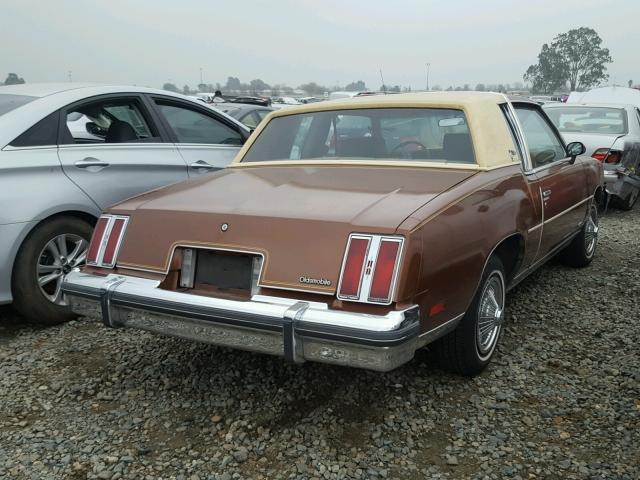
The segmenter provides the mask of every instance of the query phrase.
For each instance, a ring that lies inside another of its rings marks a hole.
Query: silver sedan
[[[640,195],[640,111],[635,105],[605,104],[558,103],[543,105],[544,110],[561,133],[567,143],[579,141],[585,145],[587,154],[603,162],[606,190],[619,208],[626,210],[632,209]]]
[[[251,132],[248,128],[229,116],[184,96],[147,88],[70,84],[0,86],[0,242],[0,304],[13,303],[18,311],[31,320],[43,323],[56,323],[68,319],[72,315],[61,292],[62,275],[84,262],[87,247],[96,219],[105,208],[126,198],[222,168],[232,160]]]

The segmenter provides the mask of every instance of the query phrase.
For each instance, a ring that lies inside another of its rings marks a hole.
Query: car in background
[[[604,163],[605,190],[612,198],[614,204],[624,210],[631,210],[640,196],[640,109],[634,105],[604,104],[592,103],[586,104],[572,103],[544,104],[544,110],[561,133],[567,142],[579,141],[584,144],[588,155]]]
[[[216,103],[221,103],[225,102],[229,103],[252,104],[256,105],[267,106],[271,105],[271,99],[269,98],[254,96],[224,96],[222,97],[215,97]]]
[[[290,106],[301,105],[302,103],[298,100],[292,97],[271,97],[271,106],[275,109],[279,109],[286,108]]]
[[[199,102],[207,104],[208,104],[212,102],[207,101],[207,99],[201,96],[189,95],[188,97]]]
[[[602,163],[582,155],[585,147],[578,142],[566,145],[541,108],[533,102],[509,102],[502,94],[445,92],[375,96],[312,104],[274,112],[259,126],[229,168],[214,174],[144,194],[109,208],[99,221],[85,267],[67,273],[63,286],[78,313],[98,314],[107,327],[130,327],[235,348],[284,356],[289,362],[315,361],[387,372],[409,361],[420,347],[430,344],[444,367],[464,375],[476,375],[488,365],[496,349],[505,318],[506,292],[559,253],[573,267],[586,267],[595,256],[598,236],[598,211],[594,202],[602,193]]]
[[[303,97],[299,98],[299,100],[302,104],[306,104],[320,102],[325,100],[325,99],[320,97],[316,97],[310,96],[312,97]]]
[[[56,85],[32,84],[0,87],[0,206],[0,304],[13,303],[16,309],[26,317],[36,322],[57,323],[72,316],[60,288],[63,274],[84,262],[93,227],[101,212],[110,205],[132,196],[225,167],[235,156],[250,134],[249,129],[236,120],[197,101],[167,91],[136,87],[105,86],[69,83]]]
[[[229,103],[218,103],[212,106],[236,119],[251,129],[255,129],[258,125],[270,112],[274,111],[274,108],[251,104]]]

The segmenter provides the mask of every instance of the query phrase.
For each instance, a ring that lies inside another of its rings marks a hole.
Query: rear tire
[[[504,311],[506,288],[504,267],[500,259],[494,256],[490,258],[483,273],[479,287],[469,308],[456,329],[434,343],[433,348],[438,364],[442,369],[465,376],[474,376],[483,371],[490,362],[495,352],[504,319]]]
[[[41,224],[31,232],[20,248],[15,260],[12,281],[13,304],[15,309],[29,321],[46,325],[58,324],[76,318],[60,291],[61,277],[72,268],[84,264],[84,257],[92,232],[92,225],[76,217],[58,217]]]
[[[583,268],[589,265],[593,260],[597,248],[598,232],[598,209],[596,204],[592,201],[589,206],[587,218],[580,232],[564,250],[560,253],[560,258],[566,265],[578,268]]]

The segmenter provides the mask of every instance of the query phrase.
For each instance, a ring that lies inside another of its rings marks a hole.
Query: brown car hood
[[[182,244],[201,245],[256,251],[266,255],[261,284],[330,293],[334,291],[348,235],[353,232],[394,233],[405,218],[439,194],[473,175],[474,171],[404,167],[340,166],[284,166],[231,168],[136,197],[113,207],[109,211],[131,216],[125,239],[119,255],[118,265],[163,271],[167,270],[173,246]],[[320,287],[300,284],[300,276],[329,279],[331,286]],[[223,223],[229,224],[225,232],[221,227]]]

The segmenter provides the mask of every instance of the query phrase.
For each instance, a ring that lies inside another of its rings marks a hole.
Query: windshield
[[[325,111],[276,117],[269,122],[242,159],[242,163],[285,160],[333,160],[337,159],[360,160],[412,160],[424,162],[448,162],[474,164],[475,160],[468,126],[462,110],[425,108],[378,108]]]
[[[602,134],[622,134],[627,133],[627,118],[626,111],[621,108],[594,107],[580,106],[573,107],[569,106],[565,107],[557,107],[544,109],[559,131],[567,133],[574,132],[579,133]]]
[[[0,115],[2,115],[33,100],[34,100],[38,97],[31,96],[8,94],[0,94]]]

